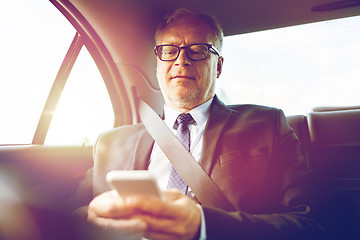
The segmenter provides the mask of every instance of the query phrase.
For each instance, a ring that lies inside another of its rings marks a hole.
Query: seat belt
[[[152,108],[143,101],[139,99],[139,114],[144,125],[147,130],[184,180],[186,183],[192,190],[195,195],[202,205],[216,207],[227,211],[231,211],[235,210],[233,206],[216,184],[207,174],[190,153],[186,149],[183,145]]]

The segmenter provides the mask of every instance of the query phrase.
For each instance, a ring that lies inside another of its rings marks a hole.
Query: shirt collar
[[[209,113],[209,109],[213,99],[211,99],[206,102],[189,111],[189,112],[195,121],[195,125],[199,127],[203,127],[207,122]],[[164,106],[164,117],[165,115],[164,121],[169,128],[173,128],[174,122],[175,124],[176,119],[181,112],[180,112],[165,105]]]

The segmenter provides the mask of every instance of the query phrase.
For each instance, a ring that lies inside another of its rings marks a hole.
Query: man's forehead
[[[198,32],[193,32],[193,34],[192,35],[189,31],[184,34],[177,32],[167,32],[162,35],[161,34],[158,40],[157,39],[157,44],[171,44],[175,45],[182,44],[182,43],[186,45],[190,44],[199,43],[211,43],[210,38],[206,36],[208,35],[206,34],[202,34]]]
[[[168,24],[168,25],[164,30],[171,28],[178,28],[182,26],[190,26],[197,27],[201,29],[207,28],[205,29],[210,30],[210,27],[207,22],[198,17],[192,16],[185,16],[180,18],[179,18]]]
[[[192,43],[205,42],[209,42],[211,34],[211,28],[206,22],[199,18],[190,16],[192,17],[185,17],[178,19],[171,23],[166,27],[162,30],[157,40],[157,44],[163,44],[163,41],[166,41],[167,44],[172,44],[173,41],[175,43],[181,41],[190,41],[190,45]]]

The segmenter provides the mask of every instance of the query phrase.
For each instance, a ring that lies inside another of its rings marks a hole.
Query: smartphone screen
[[[107,174],[106,178],[108,183],[111,188],[116,190],[121,197],[126,198],[127,196],[138,195],[162,199],[162,195],[155,178],[146,170],[115,170],[117,171],[112,171]]]

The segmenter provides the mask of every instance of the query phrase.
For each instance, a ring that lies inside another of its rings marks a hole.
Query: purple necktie
[[[190,132],[188,126],[189,123],[193,120],[192,116],[188,113],[183,113],[178,116],[174,125],[174,129],[178,130],[177,131],[177,136],[180,141],[185,147],[189,152],[190,150]],[[186,194],[187,190],[187,185],[185,182],[173,166],[172,164],[171,167],[169,179],[168,183],[167,188],[175,188],[179,190],[183,193]]]

